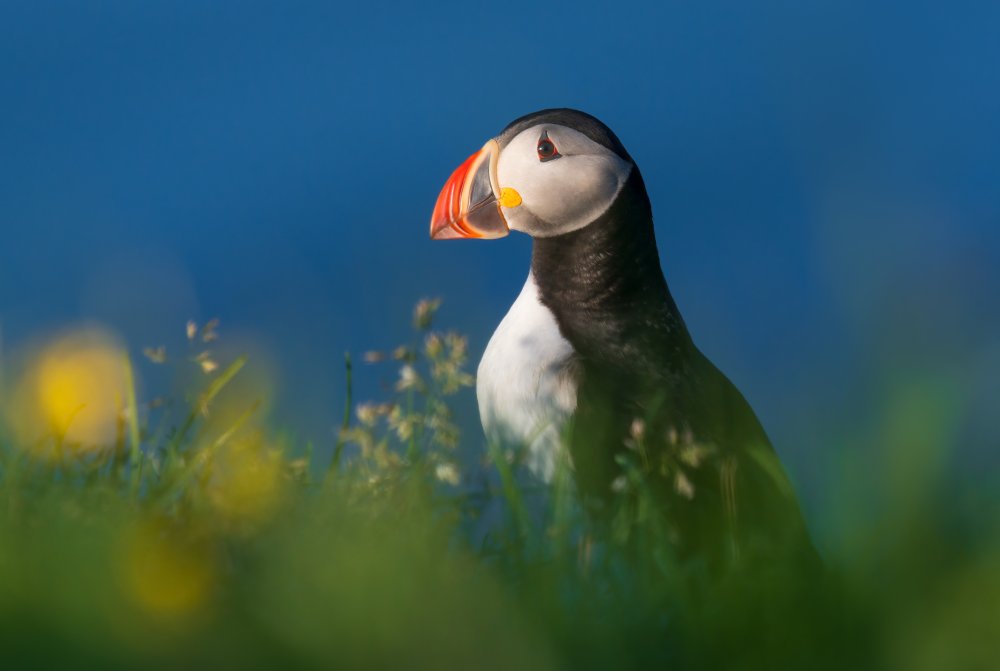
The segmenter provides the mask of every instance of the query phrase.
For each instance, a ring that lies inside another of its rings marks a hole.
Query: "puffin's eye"
[[[547,131],[544,131],[537,144],[537,151],[538,157],[541,162],[544,162],[558,158],[562,155],[558,151],[554,143],[549,139]]]

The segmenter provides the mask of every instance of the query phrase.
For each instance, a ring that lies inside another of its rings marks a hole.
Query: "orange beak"
[[[478,238],[492,239],[507,236],[509,229],[500,207],[496,167],[499,155],[499,146],[495,140],[490,140],[481,150],[471,156],[456,169],[446,183],[438,197],[430,222],[430,238],[437,239]]]

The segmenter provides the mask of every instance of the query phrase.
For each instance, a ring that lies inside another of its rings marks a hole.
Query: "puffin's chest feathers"
[[[521,293],[491,338],[478,369],[477,392],[480,414],[487,438],[493,444],[509,446],[525,446],[528,450],[528,467],[539,477],[547,481],[552,478],[564,426],[576,408],[578,377],[575,352],[571,344],[561,335],[558,324],[549,309],[540,302],[534,278],[530,273]]]

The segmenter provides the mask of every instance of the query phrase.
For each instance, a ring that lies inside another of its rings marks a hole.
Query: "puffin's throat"
[[[532,270],[539,287],[541,301],[553,312],[564,336],[584,358],[596,363],[632,366],[639,352],[647,365],[651,353],[662,353],[663,360],[656,362],[668,366],[679,348],[688,348],[690,340],[662,273],[657,250],[650,205],[638,167],[634,169],[610,209],[587,226],[567,234],[534,240]]]

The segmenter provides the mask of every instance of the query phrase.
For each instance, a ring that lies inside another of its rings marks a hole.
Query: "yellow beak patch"
[[[522,199],[519,193],[514,188],[505,187],[501,189],[499,201],[502,206],[510,208],[517,207],[522,203]]]

